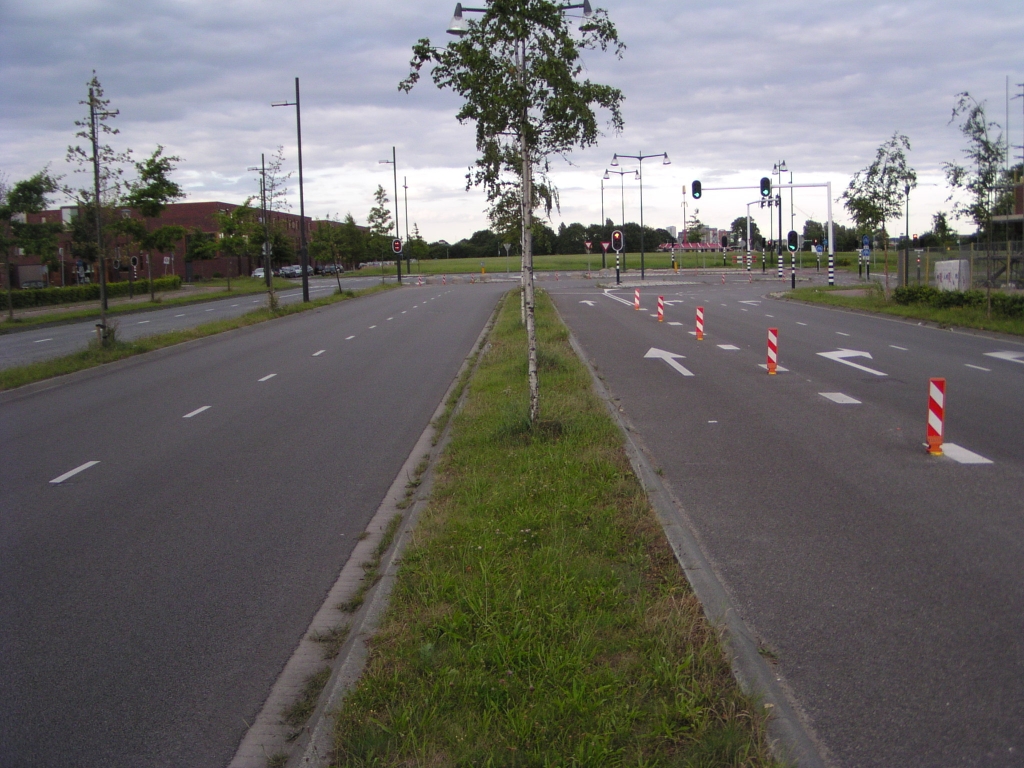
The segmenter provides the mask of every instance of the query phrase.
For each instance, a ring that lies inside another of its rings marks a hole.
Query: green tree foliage
[[[970,218],[980,230],[989,229],[997,198],[996,188],[1000,180],[1000,171],[1005,159],[1005,149],[999,124],[987,119],[984,102],[978,103],[967,91],[958,94],[950,122],[960,121],[959,128],[968,145],[962,151],[967,160],[967,164],[947,162],[943,165],[949,186],[967,193],[966,199],[955,201],[953,206],[954,214],[959,218]]]
[[[730,240],[735,243],[746,242],[747,238],[747,218],[745,216],[735,218],[730,226]],[[757,225],[756,221],[751,220],[750,224],[751,242],[750,248],[759,247],[759,243],[763,242],[763,237]]]
[[[257,210],[252,207],[253,198],[249,197],[242,205],[227,211],[218,211],[213,214],[219,233],[219,250],[224,255],[237,261],[236,274],[242,275],[242,257],[252,260],[259,258],[263,239],[263,232],[258,220]],[[228,275],[228,290],[230,290],[230,269]]]
[[[487,194],[489,212],[498,232],[502,221],[521,218],[521,185],[523,165],[521,134],[532,165],[542,174],[530,202],[531,210],[543,202],[548,211],[556,202],[555,190],[546,177],[548,158],[596,144],[600,132],[594,106],[611,112],[611,125],[617,132],[623,125],[621,114],[622,93],[618,89],[579,78],[584,70],[581,57],[585,51],[612,48],[618,56],[624,47],[605,11],[598,10],[574,31],[559,4],[545,0],[494,0],[480,18],[470,21],[468,34],[438,50],[425,38],[414,45],[410,76],[398,86],[407,92],[418,82],[423,65],[433,64],[431,76],[438,88],[456,91],[465,100],[456,117],[461,123],[472,122],[476,125],[476,144],[479,155],[467,179],[468,184],[482,186]]]
[[[390,252],[390,243],[393,237],[393,222],[390,210],[390,202],[386,190],[379,184],[374,194],[374,205],[370,210],[367,220],[370,229],[370,233],[368,245],[371,256],[374,260],[384,260]]]
[[[895,132],[892,136],[877,148],[875,160],[868,167],[855,173],[848,186],[841,196],[845,208],[860,230],[871,234],[884,226],[886,221],[900,217],[909,192],[917,185],[917,173],[910,167],[906,155],[911,149],[910,140],[904,135]],[[889,270],[888,265],[888,237],[883,238],[885,257],[885,288],[888,293]]]
[[[13,302],[11,298],[12,277],[11,253],[19,248],[25,255],[40,256],[46,264],[56,257],[58,236],[62,228],[58,223],[29,223],[26,215],[38,213],[47,209],[50,196],[60,190],[58,180],[46,168],[29,178],[16,183],[4,193],[0,208],[0,245],[5,256],[6,284],[8,295],[9,318],[13,318]]]

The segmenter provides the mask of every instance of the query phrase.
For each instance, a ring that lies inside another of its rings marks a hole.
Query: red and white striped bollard
[[[929,398],[927,424],[927,437],[928,453],[935,456],[943,455],[942,447],[944,431],[945,394],[946,382],[945,378],[929,378]]]
[[[778,328],[768,328],[768,335],[767,364],[767,370],[769,375],[774,375],[777,373],[778,361]]]
[[[658,304],[657,308],[658,316],[658,322],[664,322],[664,296],[658,296]]]
[[[446,285],[446,275],[443,275],[442,278],[442,285]]]
[[[704,308],[699,305],[696,309],[696,340],[703,340],[704,336]]]
[[[639,288],[636,288],[634,296],[634,310],[640,310],[640,292]]]

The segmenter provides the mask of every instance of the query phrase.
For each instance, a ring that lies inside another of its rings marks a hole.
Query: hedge
[[[100,285],[97,283],[93,284],[37,289],[23,289],[13,291],[11,295],[13,306],[18,309],[94,300],[100,299]],[[177,276],[158,278],[152,282],[155,291],[164,291],[180,289],[182,279]],[[129,281],[107,283],[107,297],[111,298],[129,295]],[[134,280],[134,293],[140,294],[149,292],[148,279]],[[4,290],[0,295],[0,309],[8,309],[7,294]]]
[[[893,300],[900,305],[921,304],[937,308],[982,308],[986,306],[986,293],[980,290],[958,291],[940,291],[932,287],[920,285],[896,288],[893,293]],[[999,292],[992,292],[991,296],[993,312],[1008,318],[1024,318],[1024,295],[1016,295]]]

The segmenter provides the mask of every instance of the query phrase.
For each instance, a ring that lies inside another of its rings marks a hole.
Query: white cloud
[[[1,168],[16,179],[50,162],[59,171],[90,73],[95,67],[115,108],[121,109],[119,141],[146,155],[158,142],[185,159],[180,173],[193,199],[242,200],[257,189],[247,168],[281,144],[294,167],[294,112],[268,105],[292,97],[294,76],[301,76],[307,211],[315,215],[349,211],[362,220],[378,183],[393,193],[390,167],[377,164],[397,146],[400,180],[408,178],[410,216],[429,238],[459,239],[486,225],[480,191],[465,192],[465,171],[474,160],[473,129],[455,122],[456,98],[424,81],[407,95],[396,85],[407,73],[411,45],[422,36],[442,43],[453,2],[375,4],[302,0],[296,2],[163,0],[133,3],[98,0],[44,3],[7,0],[0,40]],[[791,0],[770,4],[738,0],[710,5],[664,0],[605,4],[628,47],[623,57],[588,55],[588,77],[620,87],[625,93],[626,130],[573,157],[574,166],[556,163],[553,175],[562,188],[561,221],[596,221],[600,216],[600,178],[613,152],[669,152],[674,164],[644,163],[644,220],[657,226],[681,223],[682,186],[699,177],[708,187],[757,183],[777,159],[786,159],[798,182],[831,180],[836,198],[853,172],[869,164],[879,143],[897,130],[912,138],[912,160],[925,182],[911,202],[911,229],[923,232],[932,213],[946,206],[940,164],[958,157],[962,141],[948,121],[955,92],[967,90],[988,101],[990,116],[1003,123],[1004,76],[1024,81],[1019,50],[1024,20],[1017,3],[992,1],[969,6],[950,0],[900,3]],[[699,204],[702,220],[722,225],[743,214],[751,194],[709,192]],[[824,192],[801,190],[795,196],[797,217],[824,217]],[[626,182],[627,218],[638,219],[637,189]],[[1009,123],[1018,142],[1022,122],[1018,100]],[[605,198],[606,214],[619,203],[616,183]]]

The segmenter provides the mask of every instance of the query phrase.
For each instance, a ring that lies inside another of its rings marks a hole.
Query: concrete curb
[[[366,535],[356,546],[292,656],[274,684],[256,719],[243,738],[228,768],[265,768],[270,755],[288,753],[287,767],[328,766],[333,752],[333,715],[360,678],[369,655],[369,642],[377,630],[388,605],[401,557],[415,530],[420,514],[429,502],[434,480],[434,465],[448,443],[452,420],[464,401],[464,391],[435,446],[435,423],[468,367],[475,352],[482,352],[501,305],[499,301],[435,411],[428,426],[420,436],[366,529]],[[281,721],[281,712],[302,693],[306,678],[325,666],[320,645],[312,639],[316,634],[346,624],[350,632],[337,656],[330,664],[332,672],[313,713],[297,738],[289,740],[289,727]],[[405,513],[388,552],[382,556],[379,568],[381,578],[366,594],[362,607],[353,614],[347,614],[336,607],[357,592],[364,574],[363,563],[369,560],[393,517]],[[416,467],[424,457],[430,457],[412,505],[403,511],[399,505],[405,498],[407,481],[415,476]]]
[[[771,668],[759,652],[757,639],[743,621],[729,594],[709,563],[691,529],[681,504],[654,471],[637,436],[621,412],[573,333],[569,330],[569,341],[578,356],[590,371],[595,389],[623,434],[627,454],[634,470],[641,482],[677,559],[703,608],[706,618],[721,632],[734,674],[742,690],[762,703],[771,713],[768,727],[772,751],[778,759],[801,768],[826,768],[827,764],[822,756],[823,750],[787,695],[783,680]],[[568,329],[556,307],[559,318]]]

